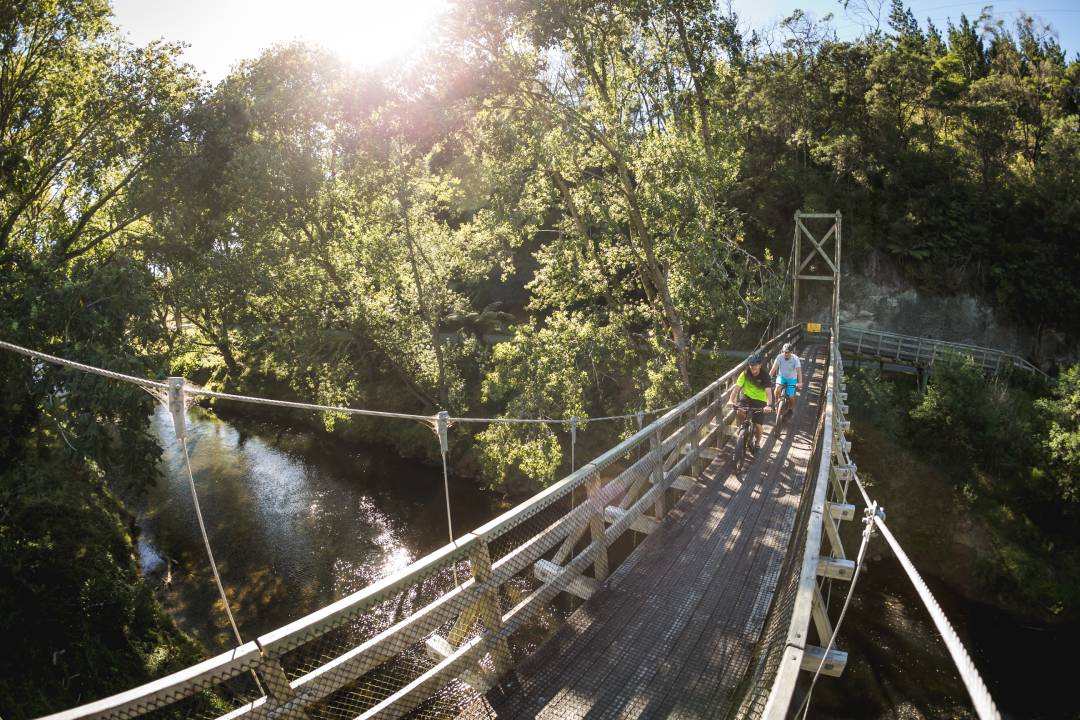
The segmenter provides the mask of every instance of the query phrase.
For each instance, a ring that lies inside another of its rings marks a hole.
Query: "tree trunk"
[[[434,311],[430,306],[418,268],[417,251],[408,212],[409,208],[405,178],[404,158],[399,158],[401,175],[399,189],[399,204],[402,215],[404,233],[418,304],[429,329],[430,339],[436,360],[437,372],[437,390],[440,404],[443,409],[449,409],[449,399],[445,373],[445,361],[442,347],[438,334],[438,323]]]
[[[679,36],[683,51],[690,68],[691,79],[694,87],[694,92],[700,123],[699,130],[706,156],[711,164],[713,158],[711,140],[711,134],[708,117],[708,106],[702,83],[702,73],[696,56],[691,49],[683,16],[678,12],[674,12]]]

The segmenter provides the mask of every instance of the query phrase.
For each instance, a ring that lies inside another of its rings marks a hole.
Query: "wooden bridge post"
[[[663,458],[661,452],[662,441],[661,432],[658,428],[650,437],[650,453],[655,456],[655,462],[650,473],[650,481],[652,485],[658,485],[663,481],[664,477]],[[666,505],[666,492],[659,492],[654,503],[654,515],[657,521],[661,521],[667,512]]]
[[[842,216],[840,212],[830,213],[805,213],[800,210],[796,212],[794,217],[795,229],[794,245],[792,314],[793,324],[798,323],[799,290],[800,280],[830,282],[833,286],[831,311],[829,321],[835,332],[839,333],[839,300]],[[809,218],[818,219],[832,219],[833,223],[829,230],[818,240],[802,221]],[[823,273],[831,270],[831,274],[812,275],[806,273],[808,267],[818,257],[824,261]],[[825,251],[824,246],[830,239],[834,241],[834,250],[832,258]],[[804,258],[802,240],[804,235],[809,242],[809,251]]]
[[[689,447],[689,452],[695,457],[691,465],[691,474],[696,477],[700,475],[704,468],[705,464],[700,453],[701,436],[700,431],[695,431],[688,437]],[[682,419],[688,423],[692,423],[698,412],[695,404],[688,409],[688,420],[686,416]]]
[[[587,483],[587,489],[589,500],[593,508],[589,518],[591,542],[599,546],[594,563],[594,577],[599,582],[603,582],[607,577],[609,572],[607,547],[604,516],[605,502],[599,497],[601,486],[601,480],[598,473],[591,476]]]
[[[292,703],[297,697],[280,662],[276,657],[264,655],[262,662],[258,666],[258,675],[265,685],[269,695],[267,709],[276,717],[281,717],[290,720],[308,720],[308,714]]]
[[[800,262],[802,257],[801,244],[800,211],[797,211],[794,216],[795,225],[794,248],[794,257],[790,260],[793,268],[797,268],[796,263]],[[797,270],[793,275],[792,316],[792,325],[798,323],[799,272]]]
[[[497,589],[493,588],[482,596],[478,603],[479,617],[482,624],[489,633],[496,635],[503,629],[501,605]],[[479,542],[469,556],[473,579],[481,585],[492,577],[492,566],[488,542]],[[504,636],[497,641],[492,651],[496,674],[500,677],[511,668],[512,662],[507,640]]]

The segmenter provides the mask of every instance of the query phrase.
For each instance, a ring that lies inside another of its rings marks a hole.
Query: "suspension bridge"
[[[792,341],[803,358],[805,385],[789,423],[770,430],[752,463],[736,473],[731,456],[732,411],[726,401],[743,363],[647,424],[639,415],[639,431],[525,502],[395,573],[286,626],[238,644],[227,652],[154,682],[47,717],[52,720],[179,717],[238,718],[783,718],[806,713],[818,677],[842,674],[849,658],[835,643],[870,540],[888,543],[909,575],[943,637],[980,718],[998,718],[998,711],[964,648],[859,479],[849,435],[844,353],[927,368],[947,351],[973,353],[969,347],[839,327],[841,215],[795,214],[794,299],[790,326],[762,345],[767,358]],[[804,323],[798,313],[799,281],[832,283],[830,315]],[[182,439],[185,403],[200,392],[176,377],[167,383],[139,382],[169,403]],[[1027,366],[1006,354],[988,350],[980,356],[987,371]],[[862,520],[860,547],[844,548],[841,525]],[[428,419],[439,436],[445,464],[446,428],[453,419],[443,413]],[[815,259],[832,270],[828,275],[810,275]],[[808,228],[823,220],[831,224],[823,235]]]

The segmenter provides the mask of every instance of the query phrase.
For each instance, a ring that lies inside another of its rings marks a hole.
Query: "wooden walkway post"
[[[599,546],[594,563],[594,577],[599,582],[603,582],[609,575],[608,556],[604,518],[605,503],[600,497],[601,481],[598,473],[588,479],[587,488],[589,501],[594,507],[589,519],[591,542]]]

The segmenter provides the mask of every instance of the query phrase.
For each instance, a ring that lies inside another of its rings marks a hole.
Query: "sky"
[[[298,39],[323,46],[359,65],[400,62],[425,41],[439,12],[447,6],[449,0],[112,0],[117,25],[138,46],[157,39],[188,43],[183,59],[202,71],[206,80],[216,84],[238,61],[254,58],[271,45]],[[833,13],[833,23],[841,39],[853,39],[863,33],[863,25],[835,0],[730,0],[744,30],[769,28],[800,7],[817,18]],[[1069,59],[1080,53],[1080,0],[998,0],[992,4],[996,15],[1010,23],[1023,11],[1052,26]],[[907,4],[924,27],[928,17],[942,30],[950,17],[956,23],[962,12],[975,19],[987,3],[980,0],[910,0]],[[865,4],[868,0],[852,0],[852,6]]]

